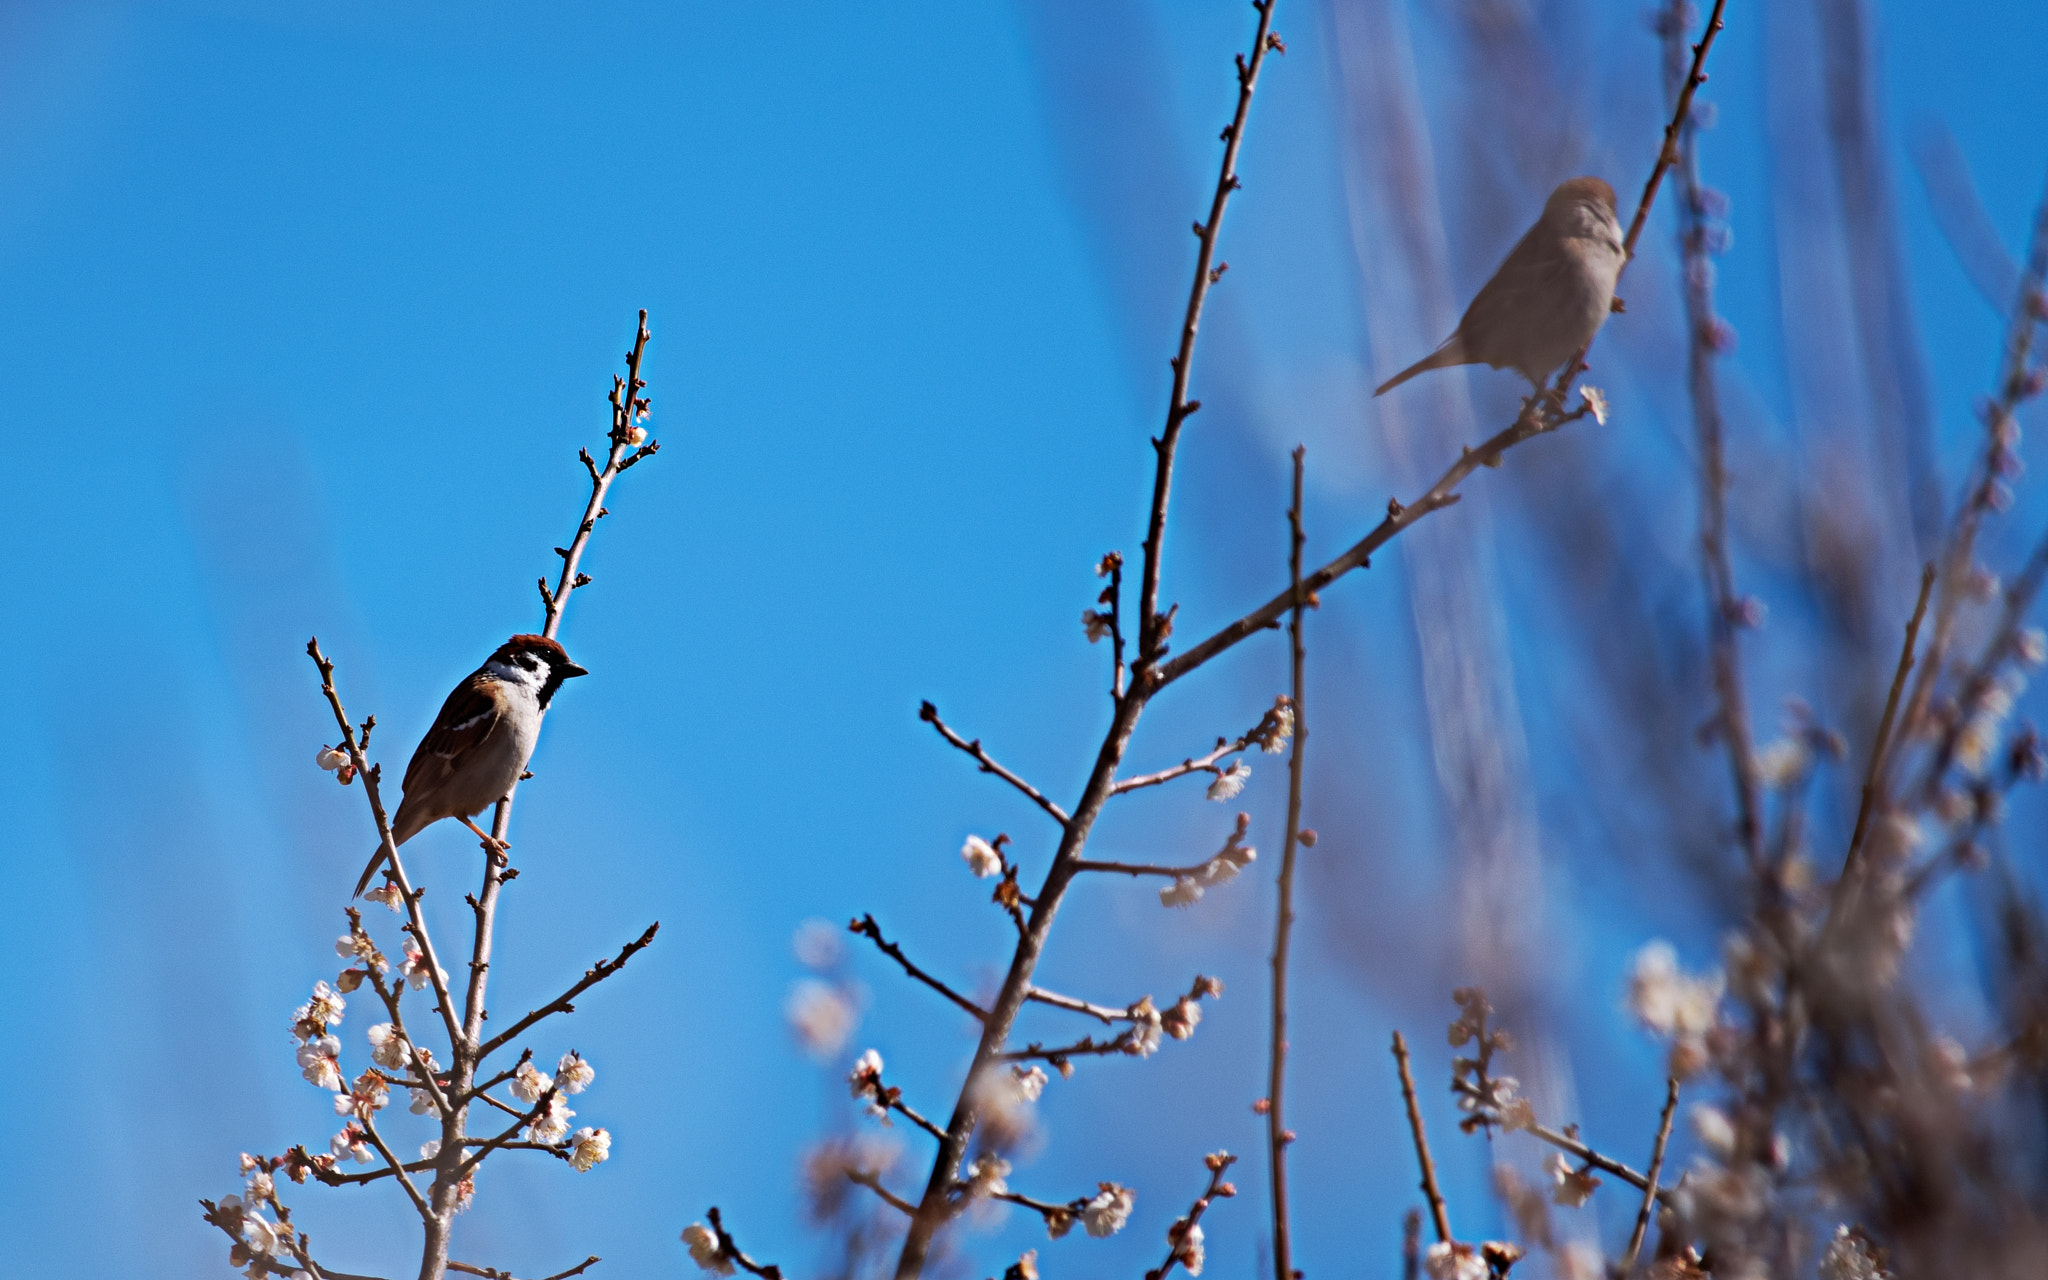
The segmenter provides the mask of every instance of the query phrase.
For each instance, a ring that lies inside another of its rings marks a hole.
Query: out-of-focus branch
[[[920,718],[931,724],[946,741],[974,759],[983,772],[991,774],[1012,785],[1063,826],[1069,822],[1069,817],[1060,807],[1016,774],[994,761],[982,747],[979,739],[966,740],[944,723],[930,701],[921,703]]]
[[[1699,161],[1699,127],[1689,114],[1680,124],[1676,173],[1681,274],[1687,319],[1689,388],[1700,457],[1700,542],[1702,576],[1708,604],[1708,636],[1717,709],[1714,723],[1727,753],[1737,806],[1737,835],[1753,876],[1762,876],[1766,864],[1763,791],[1757,772],[1752,725],[1742,673],[1739,633],[1747,612],[1737,591],[1728,547],[1725,431],[1715,370],[1722,328],[1714,308],[1712,251],[1713,235]],[[1665,43],[1667,85],[1674,102],[1685,89],[1686,49],[1683,20],[1691,5],[1675,0],[1660,17]]]
[[[1301,815],[1307,729],[1305,714],[1305,647],[1303,623],[1306,598],[1302,591],[1301,574],[1305,537],[1303,503],[1305,446],[1298,446],[1293,452],[1292,500],[1288,514],[1290,538],[1289,567],[1293,603],[1289,622],[1292,726],[1286,823],[1277,889],[1276,921],[1271,966],[1272,991],[1267,1118],[1274,1273],[1276,1280],[1293,1280],[1286,1153],[1295,1136],[1284,1120],[1285,1071],[1288,1048],[1287,1008],[1289,947],[1294,920],[1292,891],[1296,852],[1301,839]]]
[[[965,1012],[985,1023],[988,1017],[988,1012],[909,960],[899,945],[886,940],[871,914],[865,914],[862,918],[850,923],[849,930],[872,940],[881,952],[897,962],[909,976],[935,990]]]
[[[1855,825],[1841,875],[1836,884],[1830,905],[1829,920],[1836,918],[1861,869],[1861,857],[1871,817],[1880,796],[1886,789],[1887,766],[1893,727],[1906,681],[1914,663],[1918,635],[1936,578],[1936,567],[1930,563],[1923,570],[1917,602],[1908,624],[1898,664],[1872,746]]]
[[[890,1191],[882,1185],[876,1173],[847,1167],[845,1174],[850,1181],[872,1191],[887,1204],[908,1216],[914,1216],[917,1208],[906,1200]]]
[[[573,1000],[584,991],[617,973],[636,954],[652,943],[660,927],[659,921],[650,924],[640,937],[622,947],[618,955],[609,961],[600,960],[559,997],[530,1012],[505,1031],[479,1047],[476,1056],[479,1061],[502,1048],[541,1020],[554,1014],[574,1012]]]
[[[2048,196],[2044,195],[2033,226],[2026,267],[2008,324],[1996,393],[1984,411],[1985,436],[1982,449],[1975,460],[1940,562],[1941,577],[1927,662],[1916,679],[1905,722],[1909,730],[1918,729],[1927,713],[1952,640],[1961,604],[1967,598],[1975,560],[1976,538],[1985,514],[2000,508],[2003,477],[2011,472],[2018,435],[2015,415],[2020,402],[2041,389],[2030,380],[2029,361],[2037,329],[2048,313]],[[1935,759],[1944,770],[1954,743],[1946,734]]]

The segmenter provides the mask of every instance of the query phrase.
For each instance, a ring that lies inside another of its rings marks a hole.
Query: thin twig
[[[1624,1278],[1632,1274],[1644,1240],[1657,1198],[1658,1182],[1679,1096],[1679,1081],[1674,1077],[1667,1080],[1667,1099],[1663,1109],[1646,1180],[1646,1187],[1620,1273]]]
[[[1293,452],[1292,501],[1288,512],[1290,588],[1293,598],[1289,629],[1293,726],[1285,833],[1277,889],[1276,924],[1271,962],[1272,996],[1267,1120],[1270,1174],[1273,1256],[1276,1280],[1293,1280],[1286,1153],[1295,1136],[1284,1121],[1285,1070],[1288,1048],[1287,1004],[1289,947],[1294,919],[1292,896],[1295,861],[1299,842],[1307,730],[1305,718],[1305,648],[1303,622],[1306,599],[1300,587],[1305,538],[1303,500],[1305,447],[1299,445]]]
[[[458,1261],[452,1260],[447,1264],[450,1271],[484,1277],[488,1280],[516,1280],[511,1272],[489,1267],[480,1267]],[[582,1273],[602,1260],[599,1256],[592,1255],[576,1266],[544,1278],[542,1280],[565,1280]]]
[[[751,1274],[762,1277],[766,1280],[782,1280],[782,1274],[777,1266],[759,1264],[739,1249],[732,1237],[723,1226],[719,1210],[714,1206],[707,1210],[707,1217],[718,1244],[721,1256],[729,1260]]]
[[[454,1005],[423,918],[418,894],[413,890],[402,865],[379,787],[381,769],[369,763],[358,741],[333,679],[334,664],[322,653],[316,636],[310,639],[306,650],[321,675],[322,691],[334,716],[352,765],[361,780],[390,872],[407,906],[408,930],[418,943],[454,1055],[464,1043],[463,1032],[455,1017]]]
[[[966,740],[944,723],[931,701],[921,703],[920,718],[931,724],[946,741],[974,759],[983,772],[991,774],[1012,785],[1063,826],[1070,821],[1069,816],[1055,803],[1016,774],[994,761],[982,747],[979,739]]]
[[[1198,1223],[1216,1198],[1232,1198],[1236,1193],[1234,1185],[1224,1180],[1224,1174],[1237,1158],[1226,1152],[1218,1152],[1205,1157],[1210,1176],[1207,1188],[1191,1205],[1188,1213],[1168,1231],[1169,1251],[1161,1266],[1146,1273],[1146,1280],[1161,1280],[1178,1264],[1194,1274],[1199,1264],[1191,1265],[1187,1253],[1187,1234],[1198,1229]]]
[[[1728,543],[1726,441],[1715,368],[1719,322],[1715,314],[1707,216],[1699,165],[1699,127],[1689,115],[1681,124],[1676,172],[1681,273],[1687,318],[1689,387],[1700,454],[1700,531],[1701,569],[1708,607],[1708,635],[1717,711],[1714,721],[1726,750],[1737,805],[1736,831],[1753,876],[1762,876],[1765,867],[1764,806],[1741,664],[1739,637],[1744,606],[1737,592]],[[1684,90],[1686,45],[1682,17],[1690,8],[1683,0],[1675,0],[1661,18],[1665,37],[1668,86],[1674,101]]]
[[[388,1167],[424,1221],[432,1221],[433,1215],[431,1207],[407,1175],[403,1164],[395,1155],[378,1132],[366,1109],[364,1113],[356,1118],[373,1146],[384,1159]]]
[[[1118,1009],[1059,994],[1040,987],[1033,986],[1026,995],[1027,1000],[1093,1017],[1106,1024],[1135,1021],[1136,1017],[1124,1009]]]
[[[2008,321],[1997,389],[1984,414],[1984,444],[1974,460],[1941,561],[1941,580],[1927,662],[1915,683],[1905,721],[1910,731],[1917,728],[1925,715],[1946,658],[1974,564],[1976,537],[1985,514],[1998,508],[1999,457],[2010,452],[2017,436],[2014,426],[2017,407],[2030,393],[2028,365],[2036,330],[2042,322],[2048,277],[2048,195],[2044,195],[2033,224],[2026,268]],[[1953,729],[1946,733],[1932,763],[1944,771],[1954,747]]]
[[[894,1194],[881,1184],[877,1173],[848,1168],[843,1170],[850,1181],[871,1190],[887,1204],[908,1216],[914,1216],[917,1210],[910,1202]]]
[[[1836,917],[1861,869],[1861,856],[1871,816],[1884,787],[1892,729],[1905,683],[1913,665],[1919,629],[1925,615],[1936,576],[1935,566],[1931,563],[1924,567],[1915,608],[1907,626],[1899,660],[1871,750],[1855,825],[1842,872],[1833,892],[1829,915],[1830,922]]]
[[[1216,765],[1223,757],[1245,751],[1249,740],[1241,738],[1234,741],[1219,739],[1214,749],[1202,757],[1185,759],[1181,764],[1149,774],[1135,776],[1118,781],[1112,788],[1112,794],[1121,794],[1140,789],[1159,785],[1198,772],[1217,773]]]
[[[661,926],[658,921],[651,924],[640,937],[622,947],[617,956],[609,961],[600,960],[560,996],[527,1014],[504,1032],[482,1045],[475,1056],[479,1061],[497,1051],[538,1022],[553,1014],[574,1012],[573,999],[584,991],[618,972],[632,957],[652,942]]]
[[[1450,1243],[1453,1238],[1446,1204],[1437,1183],[1434,1165],[1428,1146],[1410,1067],[1408,1052],[1403,1035],[1397,1030],[1392,1037],[1392,1052],[1396,1059],[1411,1132],[1421,1172],[1420,1186],[1428,1201],[1439,1243]]]
[[[850,923],[848,930],[871,939],[881,952],[897,962],[909,976],[938,992],[959,1008],[985,1023],[988,1017],[988,1012],[909,960],[899,945],[886,940],[871,914],[864,914],[861,919]]]

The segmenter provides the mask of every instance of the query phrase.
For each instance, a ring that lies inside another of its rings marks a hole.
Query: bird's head
[[[1556,188],[1548,198],[1543,216],[1546,223],[1565,231],[1617,226],[1618,205],[1614,191],[1606,181],[1597,177],[1583,176],[1565,181]]]
[[[572,662],[559,642],[533,633],[513,636],[492,655],[485,667],[499,678],[532,688],[541,707],[545,709],[553,694],[565,679],[587,674],[586,669]]]

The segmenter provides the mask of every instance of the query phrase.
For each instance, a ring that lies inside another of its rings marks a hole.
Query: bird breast
[[[477,744],[474,766],[459,771],[450,784],[461,792],[450,797],[452,810],[465,816],[472,816],[503,798],[523,773],[536,744],[542,715],[530,691],[514,689],[508,699],[511,705],[490,734]]]

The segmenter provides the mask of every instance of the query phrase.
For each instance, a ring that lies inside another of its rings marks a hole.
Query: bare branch
[[[1161,1280],[1178,1264],[1194,1274],[1199,1266],[1191,1263],[1187,1251],[1187,1235],[1199,1222],[1215,1199],[1233,1197],[1236,1193],[1234,1185],[1224,1180],[1223,1175],[1236,1158],[1225,1152],[1218,1152],[1204,1158],[1210,1173],[1209,1185],[1192,1204],[1188,1213],[1168,1230],[1169,1252],[1161,1266],[1146,1273],[1146,1280]]]
[[[982,747],[979,739],[966,740],[944,723],[930,701],[921,703],[920,719],[930,723],[947,742],[972,757],[984,772],[994,775],[1011,785],[1026,796],[1063,827],[1071,820],[1064,810],[1013,772],[995,762]]]
[[[1643,1198],[1620,1271],[1623,1277],[1632,1276],[1658,1195],[1658,1182],[1678,1100],[1679,1082],[1675,1077],[1667,1079],[1667,1096],[1654,1145]]]
[[[1829,921],[1836,918],[1861,869],[1860,859],[1871,816],[1880,794],[1884,791],[1892,729],[1907,678],[1914,664],[1918,633],[1927,610],[1930,594],[1936,578],[1935,566],[1930,563],[1923,569],[1917,602],[1908,624],[1899,660],[1871,750],[1855,826],[1841,875],[1836,884],[1830,906]]]
[[[914,979],[923,983],[944,996],[952,1003],[980,1021],[986,1022],[988,1015],[985,1010],[909,960],[899,945],[886,940],[871,914],[864,914],[862,918],[849,924],[849,931],[870,938],[882,953],[894,960]]]
[[[488,1280],[516,1280],[512,1273],[494,1268],[476,1266],[451,1259],[447,1267],[451,1271],[484,1277]],[[580,1274],[601,1261],[600,1257],[593,1255],[573,1267],[543,1278],[543,1280],[564,1280]]]
[[[766,1280],[782,1280],[782,1274],[776,1265],[760,1265],[739,1249],[731,1236],[723,1226],[719,1210],[714,1206],[707,1210],[707,1217],[718,1244],[720,1255],[751,1274],[762,1277]]]
[[[563,994],[526,1015],[504,1032],[482,1045],[475,1055],[479,1061],[497,1051],[535,1024],[547,1017],[557,1013],[569,1013],[574,1011],[573,999],[586,990],[618,972],[632,956],[651,944],[660,927],[658,920],[650,925],[640,937],[624,946],[616,957],[608,961],[600,960]]]
[[[1293,450],[1292,500],[1288,514],[1290,538],[1289,569],[1293,599],[1289,623],[1292,731],[1285,833],[1277,889],[1276,921],[1271,966],[1272,993],[1267,1104],[1267,1125],[1273,1256],[1276,1277],[1293,1277],[1286,1152],[1295,1138],[1284,1119],[1289,944],[1295,917],[1292,904],[1296,852],[1303,839],[1301,823],[1307,726],[1305,718],[1305,645],[1303,629],[1306,598],[1300,585],[1305,538],[1303,497],[1305,446]]]
[[[1405,1039],[1397,1030],[1393,1033],[1392,1050],[1396,1060],[1412,1137],[1421,1171],[1421,1187],[1428,1201],[1439,1242],[1448,1244],[1453,1238],[1446,1205],[1438,1184],[1417,1099]]]
[[[850,1181],[871,1190],[887,1204],[908,1216],[915,1216],[916,1208],[908,1201],[894,1194],[880,1183],[878,1174],[847,1167],[845,1174]]]

